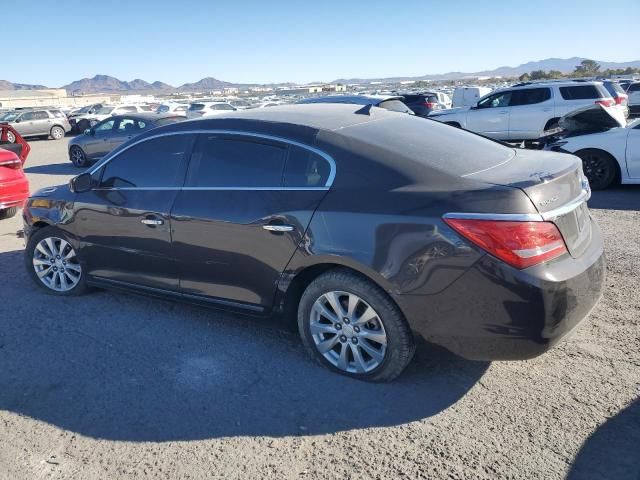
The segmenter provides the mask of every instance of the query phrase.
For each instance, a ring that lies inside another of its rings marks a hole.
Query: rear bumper
[[[414,331],[429,341],[438,344],[463,357],[475,360],[519,360],[532,358],[547,351],[574,329],[590,312],[602,295],[606,269],[601,235],[597,225],[593,221],[593,237],[589,248],[578,259],[567,255],[551,262],[519,271],[487,255],[481,259],[455,282],[443,291],[435,295],[421,296],[400,295],[395,297]]]
[[[29,196],[29,185],[26,178],[14,180],[0,183],[0,210],[2,210],[17,206],[19,207],[23,205]]]

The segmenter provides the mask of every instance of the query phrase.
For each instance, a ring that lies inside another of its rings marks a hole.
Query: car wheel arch
[[[605,155],[610,158],[613,162],[614,167],[616,172],[613,182],[616,183],[620,183],[622,176],[622,168],[619,161],[616,156],[606,150],[599,148],[587,147],[585,148],[581,148],[573,152],[572,154],[582,158],[580,154],[589,151],[593,151],[601,153]]]
[[[348,262],[342,262],[333,258],[331,260],[321,261],[310,264],[303,267],[294,272],[286,272],[282,275],[274,304],[274,310],[281,313],[287,323],[291,322],[292,327],[297,324],[297,312],[300,299],[305,290],[314,280],[328,271],[337,270],[346,271],[357,275],[379,287],[386,292],[390,300],[400,308],[400,307],[390,293],[391,288],[389,282],[377,272],[371,272],[368,268]]]

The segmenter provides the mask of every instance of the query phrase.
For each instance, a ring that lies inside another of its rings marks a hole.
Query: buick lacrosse
[[[602,236],[585,203],[591,193],[578,158],[563,153],[517,150],[477,135],[429,120],[369,106],[320,104],[286,106],[234,112],[212,118],[173,124],[153,129],[116,148],[88,171],[72,179],[68,186],[49,187],[34,194],[25,205],[26,267],[38,287],[58,296],[79,295],[92,286],[123,289],[261,316],[276,314],[296,318],[302,340],[310,354],[329,369],[361,379],[380,381],[395,379],[411,360],[417,335],[468,359],[528,359],[547,351],[585,318],[601,296],[605,271]]]

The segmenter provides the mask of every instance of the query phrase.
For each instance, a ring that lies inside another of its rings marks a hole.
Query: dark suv
[[[400,374],[412,357],[416,334],[472,359],[525,359],[541,354],[574,328],[600,299],[605,269],[601,235],[586,206],[589,191],[578,158],[560,153],[517,150],[460,129],[379,108],[332,104],[291,106],[249,110],[208,119],[175,123],[148,131],[122,145],[68,185],[38,191],[25,206],[26,268],[38,287],[59,296],[82,294],[90,286],[124,289],[262,316],[280,312],[297,319],[300,334],[312,357],[333,370],[362,379],[389,380]]]
[[[431,111],[442,109],[435,94],[427,93],[421,94],[402,94],[403,101],[416,115],[426,117]]]

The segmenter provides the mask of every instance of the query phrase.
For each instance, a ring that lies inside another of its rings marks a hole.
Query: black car
[[[36,192],[25,205],[26,268],[37,285],[53,295],[79,295],[92,286],[131,290],[261,316],[282,312],[285,318],[296,317],[302,339],[312,356],[333,370],[365,380],[390,380],[400,374],[412,358],[417,334],[470,359],[527,359],[543,353],[586,317],[602,293],[605,268],[601,235],[586,206],[589,191],[578,158],[563,153],[516,150],[471,133],[404,114],[350,105],[294,105],[252,110],[160,127],[124,144],[67,185]]]
[[[441,109],[436,94],[428,93],[422,93],[420,94],[402,94],[403,101],[417,116],[427,117],[431,111]]]
[[[83,168],[100,159],[121,144],[153,128],[185,120],[184,116],[168,113],[153,113],[135,113],[111,116],[99,122],[82,134],[71,139],[68,147],[69,159],[76,167]]]
[[[306,98],[296,103],[301,104],[352,104],[366,106],[373,106],[391,111],[411,114],[415,113],[403,102],[404,97],[396,95],[348,95],[332,95]]]

